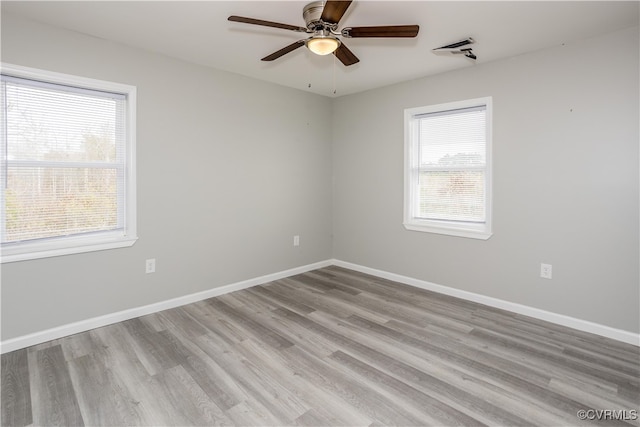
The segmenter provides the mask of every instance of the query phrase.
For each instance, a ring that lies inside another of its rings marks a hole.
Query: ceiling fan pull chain
[[[333,55],[333,93],[335,96],[336,92],[336,57],[337,56]]]

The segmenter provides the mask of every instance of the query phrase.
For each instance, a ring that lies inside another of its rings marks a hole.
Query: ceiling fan
[[[227,19],[231,21],[284,29],[313,35],[308,38],[299,40],[263,58],[262,61],[272,61],[304,45],[313,52],[319,55],[327,55],[332,53],[347,67],[360,61],[337,36],[341,36],[345,38],[366,38],[379,37],[410,38],[418,36],[419,25],[374,26],[360,27],[346,27],[338,32],[338,24],[353,0],[344,1],[328,0],[326,1],[315,1],[306,5],[303,9],[303,18],[306,23],[306,27],[292,25],[238,16],[231,16]]]

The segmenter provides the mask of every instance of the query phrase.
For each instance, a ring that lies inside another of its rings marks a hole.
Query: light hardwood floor
[[[216,425],[269,426],[490,425],[636,425],[640,398],[640,353],[638,347],[340,268],[330,267],[83,333],[2,355],[2,424],[7,426],[42,425]],[[603,420],[580,420],[579,410],[594,418],[598,409]]]

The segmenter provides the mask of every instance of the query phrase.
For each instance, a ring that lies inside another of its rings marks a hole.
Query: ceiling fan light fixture
[[[340,46],[340,42],[337,38],[330,36],[319,35],[311,38],[306,41],[306,45],[309,50],[318,55],[327,55],[332,53]]]
[[[307,27],[292,25],[233,15],[228,17],[229,21],[282,29],[312,35],[306,39],[300,39],[261,59],[263,61],[273,61],[305,45],[313,53],[321,56],[332,54],[345,66],[352,66],[360,61],[338,37],[345,38],[412,38],[417,36],[419,31],[419,25],[389,25],[383,26],[349,27],[339,30],[339,24],[353,0],[316,0],[303,7],[303,18]]]

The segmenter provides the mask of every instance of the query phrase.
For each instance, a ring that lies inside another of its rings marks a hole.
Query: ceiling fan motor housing
[[[322,22],[321,18],[324,7],[324,1],[315,1],[308,4],[303,8],[303,18],[305,21],[307,28],[311,31],[316,31],[326,29],[336,29],[333,27],[337,27],[337,24],[333,24]]]
[[[321,1],[315,1],[306,5],[303,9],[303,16],[309,32],[313,32],[313,36],[304,41],[307,48],[316,54],[323,55],[333,53],[341,44],[340,40],[331,33],[337,28],[337,23],[327,23],[322,20],[322,16],[325,6],[325,2]]]

